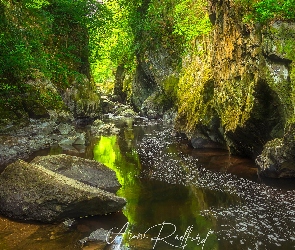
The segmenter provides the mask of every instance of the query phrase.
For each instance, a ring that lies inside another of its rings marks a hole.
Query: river
[[[117,194],[126,198],[127,204],[122,211],[113,214],[69,220],[64,223],[51,225],[19,222],[0,217],[0,249],[40,250],[77,249],[91,250],[106,249],[130,249],[134,250],[153,249],[191,249],[295,249],[295,188],[293,180],[271,180],[258,178],[255,165],[251,160],[230,156],[226,150],[194,150],[182,139],[175,136],[171,125],[158,121],[150,121],[143,119],[136,120],[113,120],[120,128],[119,135],[102,136],[92,139],[86,149],[78,151],[64,151],[57,146],[46,150],[38,151],[35,155],[66,153],[100,161],[115,171],[122,187]],[[102,227],[107,233],[104,243],[95,241],[82,244],[81,240]]]

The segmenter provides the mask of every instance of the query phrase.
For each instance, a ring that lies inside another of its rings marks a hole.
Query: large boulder
[[[116,195],[88,185],[47,169],[39,165],[18,160],[17,162],[11,164],[4,170],[0,176],[1,189],[0,190],[0,212],[6,216],[22,220],[35,220],[45,222],[51,222],[61,220],[65,218],[81,217],[89,215],[100,215],[120,210],[126,203],[125,199],[116,196]]]
[[[267,177],[276,178],[295,178],[295,143],[294,139],[295,135],[295,128],[293,124],[287,131],[283,138],[277,138],[266,143],[261,154],[256,158],[256,163],[258,166],[258,171],[259,175]]]
[[[31,163],[43,166],[47,169],[70,178],[100,189],[111,192],[115,193],[121,186],[118,181],[116,177],[116,173],[101,163],[96,161],[73,156],[62,154],[57,155],[39,156],[33,159]]]

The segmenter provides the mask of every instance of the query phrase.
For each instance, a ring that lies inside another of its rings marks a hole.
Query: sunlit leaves
[[[253,21],[264,23],[275,19],[286,20],[295,20],[295,0],[253,0],[249,1],[243,0],[235,0],[237,4],[238,4],[244,9],[245,13],[244,18],[246,22]]]
[[[23,1],[25,2],[25,6],[29,8],[32,8],[39,9],[49,4],[50,3],[46,0],[25,0],[27,1]]]
[[[211,25],[208,14],[206,8],[207,1],[201,0],[181,0],[175,7],[174,15],[175,23],[174,28],[174,32],[184,37],[187,42],[201,35],[209,33],[211,30]]]

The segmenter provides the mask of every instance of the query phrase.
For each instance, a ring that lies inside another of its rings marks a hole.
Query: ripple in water
[[[171,130],[167,129],[163,131],[156,131],[143,139],[137,149],[142,161],[148,167],[143,170],[140,176],[142,178],[154,179],[172,184],[180,184],[229,194],[237,197],[238,202],[226,207],[220,207],[212,206],[205,210],[201,211],[201,215],[208,218],[214,217],[217,222],[215,232],[219,240],[233,246],[239,245],[238,249],[278,249],[284,247],[287,249],[294,248],[295,244],[295,190],[287,191],[268,186],[235,176],[229,173],[219,172],[214,172],[202,167],[196,158],[179,153],[169,149],[171,143]]]

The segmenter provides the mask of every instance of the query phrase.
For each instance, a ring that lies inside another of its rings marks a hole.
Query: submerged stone
[[[36,157],[31,163],[40,165],[49,170],[53,171],[57,173],[89,185],[107,191],[116,193],[115,192],[121,187],[117,179],[115,172],[104,165],[96,161],[68,155],[60,154],[61,155],[56,155],[40,156]]]
[[[36,164],[30,164],[20,160],[11,164],[4,170],[0,176],[1,189],[0,190],[0,212],[4,215],[15,219],[26,220],[35,220],[45,222],[53,222],[67,218],[80,217],[91,215],[100,215],[120,210],[126,203],[125,199],[118,197],[113,194],[94,187],[92,187],[83,183],[54,172]]]
[[[86,244],[84,243],[95,241],[106,242],[109,236],[110,232],[102,228],[98,229],[93,232],[87,237],[84,238],[79,241],[82,244]]]

